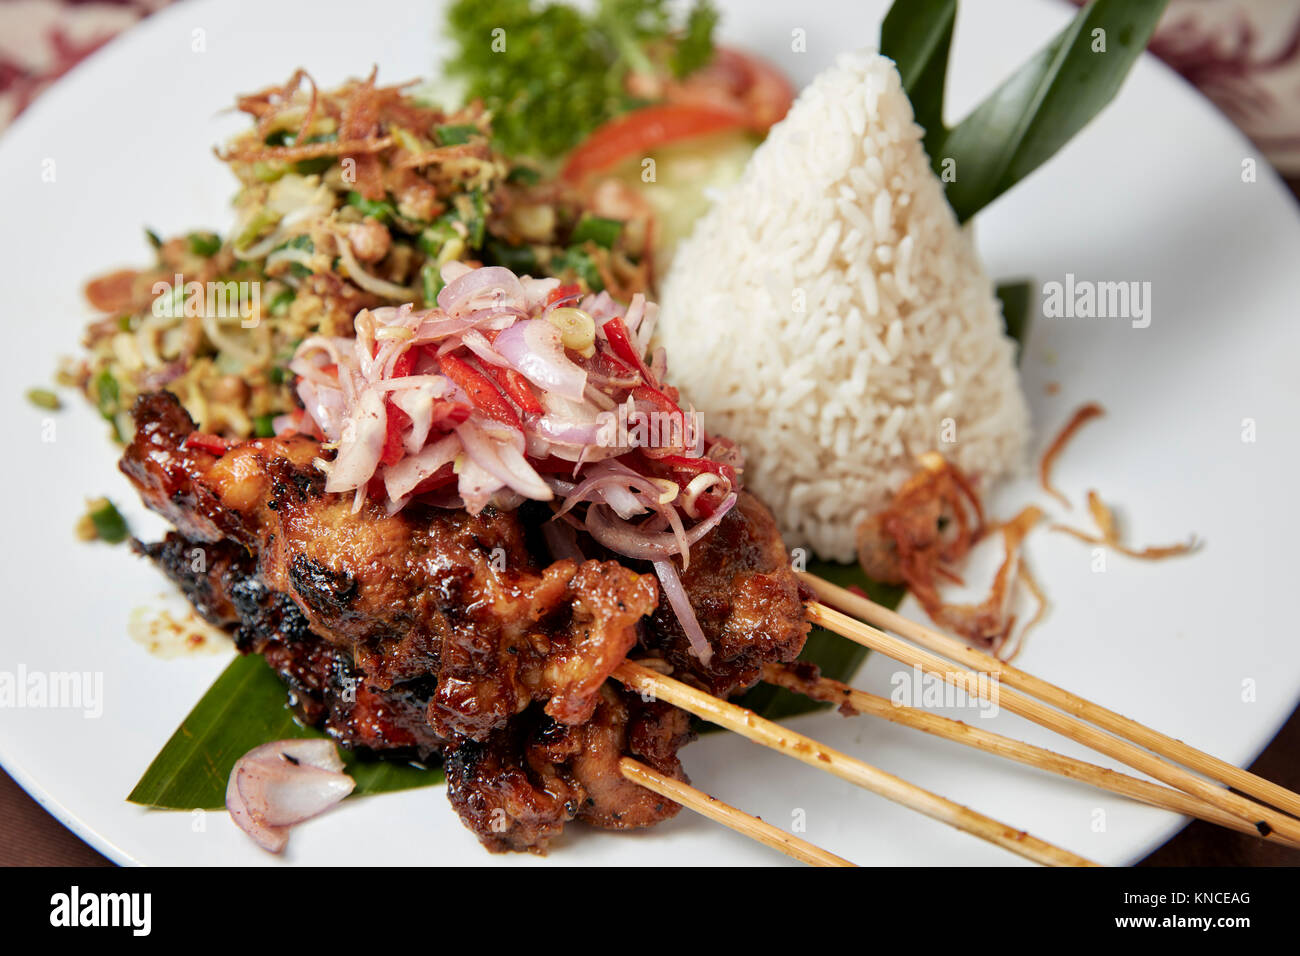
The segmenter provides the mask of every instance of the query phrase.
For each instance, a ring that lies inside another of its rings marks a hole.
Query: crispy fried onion
[[[239,137],[217,154],[227,162],[295,162],[327,157],[352,157],[357,163],[355,189],[370,200],[384,197],[382,170],[376,155],[400,146],[396,131],[403,131],[412,142],[420,142],[418,134],[450,121],[474,122],[481,111],[477,105],[450,116],[440,110],[412,103],[405,93],[411,83],[379,87],[374,70],[365,80],[352,80],[336,91],[320,91],[310,76],[300,69],[284,84],[238,98],[237,109],[257,119],[253,132]],[[293,131],[291,139],[283,145],[267,144],[269,133]],[[424,165],[419,159],[397,163],[399,167]],[[433,142],[424,145],[433,152]]]
[[[867,519],[858,529],[858,557],[866,575],[880,582],[907,585],[935,623],[1000,654],[1012,648],[1009,642],[1018,618],[1013,611],[1016,583],[1023,584],[1038,603],[1038,610],[1014,641],[1015,650],[1022,645],[1025,634],[1040,620],[1047,606],[1043,594],[1021,558],[1021,544],[1044,513],[1030,506],[1005,523],[988,528],[979,498],[967,477],[957,467],[933,451],[920,457],[921,469],[904,484],[888,507]],[[990,529],[1002,531],[1005,553],[987,597],[977,604],[950,604],[939,593],[939,579],[963,583],[955,568]]]
[[[1053,441],[1044,454],[1039,465],[1039,476],[1042,489],[1057,499],[1068,509],[1073,508],[1067,498],[1052,485],[1050,476],[1055,460],[1075,433],[1088,421],[1104,414],[1104,409],[1098,403],[1090,402],[1077,409],[1070,419]]]
[[[1051,530],[1066,533],[1086,543],[1110,548],[1129,557],[1145,560],[1156,560],[1188,554],[1198,549],[1201,544],[1194,535],[1185,543],[1163,546],[1151,546],[1139,549],[1124,545],[1120,539],[1118,525],[1112,511],[1104,504],[1095,490],[1089,490],[1087,499],[1089,510],[1100,533],[1095,535],[1061,524],[1053,524]]]

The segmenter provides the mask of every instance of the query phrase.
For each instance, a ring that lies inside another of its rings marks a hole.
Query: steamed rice
[[[984,484],[1021,466],[1028,435],[1028,413],[992,284],[978,260],[970,236],[959,227],[924,152],[918,127],[893,62],[872,52],[844,56],[802,93],[784,121],[773,128],[739,182],[723,194],[679,249],[662,294],[661,339],[671,359],[674,382],[702,414],[705,428],[736,440],[746,453],[745,483],[771,506],[791,547],[810,546],[820,557],[844,561],[853,558],[855,528],[915,471],[917,455],[935,449]]]

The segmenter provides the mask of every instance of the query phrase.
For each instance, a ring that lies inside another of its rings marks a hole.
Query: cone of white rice
[[[679,249],[663,290],[660,332],[677,386],[702,414],[705,428],[735,440],[747,454],[744,480],[774,511],[790,547],[811,547],[821,558],[852,560],[856,526],[884,506],[927,451],[937,450],[983,485],[1022,465],[1029,419],[997,299],[966,232],[960,228],[924,153],[919,128],[892,61],[870,52],[846,55],[808,87],[754,155],[740,182],[722,194]]]

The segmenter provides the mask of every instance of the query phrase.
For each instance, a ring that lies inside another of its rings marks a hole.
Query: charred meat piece
[[[810,628],[804,609],[805,594],[791,568],[791,562],[770,511],[752,495],[742,491],[737,506],[722,519],[721,524],[692,547],[689,568],[681,575],[683,585],[714,653],[706,668],[691,651],[689,642],[666,600],[661,600],[647,625],[644,645],[661,653],[673,666],[679,679],[688,675],[717,696],[727,697],[747,690],[759,680],[763,662],[792,661],[801,653]]]
[[[347,745],[388,754],[444,755],[451,801],[466,824],[493,850],[543,849],[572,818],[614,829],[648,826],[676,812],[678,806],[624,780],[617,763],[626,754],[685,780],[676,750],[692,737],[686,713],[618,689],[607,678],[634,648],[669,661],[677,675],[725,696],[756,683],[763,661],[792,659],[801,649],[808,630],[800,592],[770,513],[749,495],[693,551],[683,582],[714,653],[709,667],[700,665],[648,566],[617,560],[551,560],[539,530],[545,509],[469,513],[412,504],[393,516],[376,504],[325,493],[314,459],[322,453],[319,443],[302,436],[246,441],[219,455],[187,441],[195,427],[174,396],[154,392],[136,402],[136,433],[120,465],[150,505],[179,529],[158,544],[136,545],[179,586],[205,618],[233,633],[241,651],[262,654],[285,682],[297,711]]]
[[[174,398],[164,393],[141,397],[136,408],[137,432],[123,459],[122,470],[140,486],[147,504],[169,517],[191,540],[212,541],[223,535],[256,555],[257,577],[270,591],[290,597],[314,634],[350,653],[370,684],[384,690],[401,681],[436,674],[438,684],[427,716],[439,736],[481,739],[534,701],[544,702],[547,713],[566,724],[586,721],[596,706],[597,691],[636,641],[635,623],[655,607],[658,593],[654,579],[612,562],[559,561],[542,568],[528,550],[517,516],[492,509],[474,517],[462,511],[415,507],[391,516],[372,502],[355,511],[350,497],[324,494],[322,477],[310,464],[319,448],[306,438],[253,440],[217,456],[186,445],[193,426]]]
[[[590,721],[577,726],[560,724],[534,707],[519,717],[510,731],[496,731],[484,742],[466,741],[450,746],[445,763],[449,797],[464,822],[490,850],[541,850],[573,818],[607,829],[645,828],[677,814],[680,806],[624,779],[617,762],[627,753],[674,777],[686,779],[676,752],[693,737],[686,713],[663,703],[642,701],[639,696],[607,685],[600,690],[600,701]]]

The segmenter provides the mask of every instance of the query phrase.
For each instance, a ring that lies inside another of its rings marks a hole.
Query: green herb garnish
[[[490,264],[504,266],[518,275],[534,274],[538,273],[538,262],[533,249],[528,246],[511,246],[490,238],[485,245],[485,261]]]
[[[273,317],[282,317],[288,313],[289,309],[296,297],[294,290],[290,288],[283,288],[274,293],[268,304],[268,310]]]
[[[550,158],[567,152],[598,125],[640,104],[626,92],[628,73],[655,72],[685,75],[707,62],[713,54],[711,35],[717,17],[707,0],[698,0],[679,28],[666,0],[598,0],[589,14],[562,3],[540,3],[533,0],[457,0],[448,9],[448,28],[457,50],[445,66],[448,73],[465,81],[467,98],[481,98],[493,114],[493,135],[506,153]]]

